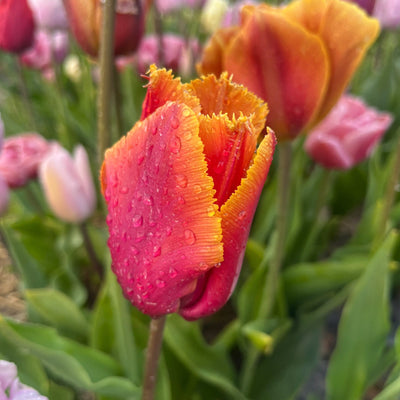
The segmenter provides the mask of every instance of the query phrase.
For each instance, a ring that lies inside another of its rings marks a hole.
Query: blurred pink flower
[[[361,8],[365,10],[369,15],[372,15],[372,11],[373,12],[376,0],[345,0],[356,4]],[[386,0],[385,0],[383,1],[388,1]]]
[[[183,37],[173,34],[167,34],[162,35],[162,47],[164,60],[163,67],[170,69],[185,75],[187,71],[187,58],[191,56],[196,58],[200,50],[200,46],[197,39],[191,39],[188,44]],[[137,52],[137,68],[140,73],[146,73],[146,72],[151,64],[160,64],[158,49],[158,38],[154,35],[148,35],[143,38],[141,43]]]
[[[3,145],[4,137],[4,132],[5,134],[4,128],[4,124],[1,117],[1,113],[0,115],[0,151],[1,153],[1,149]]]
[[[26,133],[18,135],[12,136],[5,139],[2,150],[0,154],[0,173],[7,183],[10,188],[15,188],[20,187],[26,184],[28,180],[36,177],[39,164],[43,159],[50,147],[50,143],[46,141],[43,137],[36,133]]]
[[[17,376],[17,368],[15,364],[11,362],[0,360],[0,400],[47,400],[47,398],[41,395],[35,390],[21,383],[20,382]]]
[[[38,27],[51,30],[64,29],[68,29],[68,22],[64,6],[63,5],[62,0],[27,0],[33,12],[34,18],[38,26]]]
[[[226,27],[238,25],[240,24],[240,14],[241,10],[244,5],[253,5],[258,4],[258,2],[250,0],[243,0],[245,1],[240,1],[234,4],[229,7],[227,12],[226,12],[221,24],[221,27]]]
[[[328,169],[349,169],[369,156],[382,136],[390,125],[393,119],[391,115],[367,106],[361,99],[348,95],[344,95],[323,121],[316,126],[309,135],[305,143],[305,150],[313,160]]]
[[[400,26],[400,0],[376,0],[376,2],[373,13],[373,16],[377,18],[381,24],[383,28],[390,28],[395,29]]]
[[[0,174],[0,216],[4,214],[7,211],[9,202],[10,189],[9,188],[3,177]],[[0,398],[1,400],[1,396],[0,394]],[[1,394],[1,389],[0,392]]]
[[[160,12],[165,13],[167,13],[178,9],[181,8],[187,7],[192,8],[200,8],[204,5],[205,1],[206,0],[156,0],[157,6]]]
[[[72,157],[66,150],[59,146],[54,146],[42,162],[39,169],[39,177],[45,196],[50,207],[56,216],[61,219],[68,222],[82,222],[88,218],[93,212],[96,204],[96,198],[94,185],[87,154],[83,146],[79,145],[75,149]]]

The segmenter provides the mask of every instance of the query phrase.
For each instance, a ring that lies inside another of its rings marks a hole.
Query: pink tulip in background
[[[63,5],[62,0],[28,0],[29,5],[33,12],[34,18],[37,24],[37,26],[43,29],[56,30],[66,30],[68,27],[68,22],[65,9]]]
[[[15,188],[23,186],[31,179],[36,178],[38,167],[46,154],[49,150],[51,145],[40,135],[36,133],[25,133],[18,135],[12,136],[5,139],[0,156],[0,174],[5,180],[7,184],[10,188]]]
[[[15,364],[11,362],[0,360],[0,400],[47,400],[47,398],[41,395],[35,390],[25,385],[20,382],[17,376],[17,368]]]
[[[206,0],[156,0],[156,3],[158,8],[160,12],[165,13],[171,12],[180,8],[185,7],[196,8],[200,8],[204,5],[205,1]]]
[[[93,213],[96,203],[95,189],[89,163],[88,157],[84,147],[80,145],[76,147],[72,156],[64,149],[61,146],[55,145],[40,165],[39,172],[39,178],[47,201],[51,209],[57,217],[67,222],[79,223],[84,221]]]
[[[361,99],[348,95],[343,95],[337,104],[323,121],[317,125],[309,135],[305,143],[305,150],[313,160],[328,169],[348,169],[359,163],[368,157],[376,146],[381,138],[392,122],[393,118],[390,114],[379,111],[366,105]]]
[[[184,37],[169,33],[163,35],[162,39],[163,45],[163,54],[164,58],[163,63],[165,68],[173,70],[185,75],[187,71],[188,57],[192,57],[195,59],[199,55],[200,47],[199,42],[195,39],[190,39],[188,45]],[[154,35],[148,35],[143,38],[137,52],[137,68],[140,73],[146,73],[150,65],[155,64],[160,64],[158,52],[158,38]]]
[[[395,29],[400,27],[400,0],[376,0],[376,2],[373,13],[373,16],[377,18],[380,22],[383,28],[388,28]]]

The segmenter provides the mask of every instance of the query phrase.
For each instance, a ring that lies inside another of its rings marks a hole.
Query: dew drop
[[[138,243],[144,240],[145,236],[145,235],[144,231],[139,231],[137,234],[135,241]]]
[[[113,206],[116,207],[118,206],[119,202],[119,200],[117,196],[116,198],[114,198],[113,202]]]
[[[179,204],[183,205],[184,203],[185,205],[185,200],[183,196],[179,196],[177,200]]]
[[[142,226],[143,224],[143,219],[142,215],[136,214],[132,219],[133,226],[136,228]]]
[[[157,127],[155,126],[152,130],[152,135],[156,135],[157,133]]]
[[[187,108],[183,110],[182,114],[184,117],[188,117],[190,114],[191,113],[190,110],[188,110]]]
[[[171,126],[173,129],[177,129],[178,128],[180,123],[179,124],[179,120],[175,117],[173,117],[171,121]]]
[[[165,281],[161,280],[156,280],[156,286],[159,288],[164,288],[166,285]]]
[[[119,191],[120,191],[121,194],[127,194],[129,190],[128,187],[124,186],[122,187],[121,187]]]
[[[247,212],[245,211],[241,211],[238,215],[238,220],[242,221],[247,215]]]
[[[184,238],[186,243],[190,245],[193,245],[196,241],[196,237],[193,231],[189,229],[186,229],[184,232]]]
[[[193,190],[195,194],[199,194],[202,190],[201,186],[197,184],[195,186],[194,184]]]
[[[129,266],[129,259],[127,258],[126,257],[123,261],[124,266],[127,267]]]
[[[154,203],[153,197],[151,196],[147,196],[149,197],[144,197],[143,202],[145,204],[149,206],[152,206]]]
[[[143,291],[144,288],[142,284],[141,283],[137,283],[136,286],[139,292],[140,290],[140,292]]]
[[[180,152],[181,148],[181,142],[180,138],[175,136],[175,137],[171,139],[170,144],[170,150],[173,154],[177,154]]]
[[[143,162],[145,158],[145,157],[143,154],[139,156],[137,161],[137,165],[140,166]]]
[[[175,278],[178,274],[177,270],[173,268],[170,268],[168,273],[170,277],[171,278]]]
[[[179,187],[184,188],[187,186],[188,180],[186,176],[182,174],[179,174],[175,176],[176,182]]]
[[[110,214],[109,213],[106,217],[106,222],[109,226],[111,224],[113,220]]]
[[[139,250],[134,246],[131,246],[131,252],[134,256],[135,255],[139,254]]]
[[[166,236],[171,236],[172,232],[172,228],[169,226],[167,226],[166,229]]]
[[[219,161],[215,167],[214,166],[214,171],[219,174],[223,173],[224,172],[225,162],[223,161]]]
[[[143,263],[146,267],[147,266],[151,264],[151,262],[148,258],[144,257],[143,259]],[[147,279],[147,273],[146,276],[143,276],[143,279]]]

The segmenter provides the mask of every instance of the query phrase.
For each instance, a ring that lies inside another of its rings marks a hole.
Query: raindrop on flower
[[[184,188],[187,186],[188,180],[186,176],[182,174],[179,174],[175,176],[176,182],[179,187]]]
[[[143,217],[140,215],[139,214],[135,215],[132,219],[133,227],[137,228],[138,227],[142,226],[143,224]]]
[[[193,245],[196,241],[196,237],[193,231],[189,229],[187,229],[186,231],[185,229],[184,236],[185,242],[190,245]]]

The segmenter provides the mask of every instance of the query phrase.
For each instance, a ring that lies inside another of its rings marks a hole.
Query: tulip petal
[[[194,96],[199,99],[201,107],[201,113],[210,116],[222,114],[227,114],[230,119],[238,118],[242,115],[249,117],[256,130],[258,133],[264,128],[268,112],[268,108],[266,103],[249,91],[241,86],[234,83],[228,78],[228,74],[224,71],[218,79],[215,75],[210,75],[201,79],[197,79],[186,85],[189,91],[192,91]]]
[[[299,0],[288,5],[285,11],[290,18],[302,24],[311,31],[319,35],[325,44],[331,66],[331,76],[325,99],[318,113],[318,122],[325,116],[336,103],[348,84],[355,71],[364,57],[366,52],[379,34],[379,24],[378,20],[371,18],[357,5],[339,0]]]
[[[180,298],[194,291],[199,277],[223,259],[221,219],[218,214],[206,212],[215,208],[215,202],[212,178],[207,175],[207,166],[203,152],[203,145],[198,135],[199,127],[197,116],[190,108],[180,103],[168,102],[143,121],[136,124],[132,130],[106,153],[101,175],[103,190],[109,211],[108,222],[110,234],[109,243],[115,272],[127,298],[142,311],[154,317],[177,311],[180,305]]]
[[[246,86],[257,95],[267,101],[270,108],[273,112],[269,115],[269,124],[278,134],[280,139],[286,139],[297,136],[312,120],[316,111],[320,106],[326,91],[329,75],[329,67],[327,53],[320,38],[306,30],[300,25],[295,23],[274,8],[265,6],[256,8],[251,16],[247,15],[245,24],[226,50],[225,55],[225,68],[232,74],[235,81]]]
[[[147,86],[147,93],[142,106],[142,111],[141,120],[144,120],[158,108],[162,106],[169,101],[176,101],[184,103],[196,112],[200,112],[199,100],[193,96],[185,89],[185,85],[182,84],[180,78],[174,78],[171,70],[167,71],[166,69],[157,69],[155,65],[151,65],[149,71],[149,82]]]
[[[251,224],[263,186],[265,182],[272,159],[276,141],[274,133],[269,131],[259,146],[254,162],[247,172],[247,177],[243,179],[237,190],[221,208],[224,249],[224,260],[221,265],[212,269],[207,273],[205,289],[200,298],[195,302],[181,309],[180,313],[186,320],[194,320],[213,313],[224,305],[229,298],[235,286],[240,272]]]

